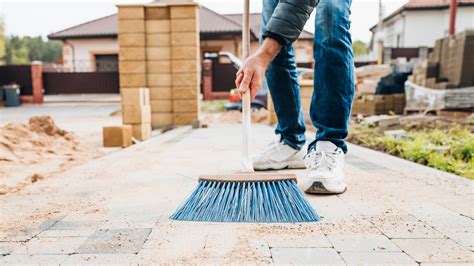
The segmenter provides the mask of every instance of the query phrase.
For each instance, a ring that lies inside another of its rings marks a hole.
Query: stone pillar
[[[44,94],[43,83],[42,66],[42,62],[38,61],[33,61],[31,64],[31,71],[32,85],[33,103],[43,103],[44,99],[43,94]]]
[[[170,7],[171,29],[171,46],[172,68],[172,84],[173,106],[173,124],[178,125],[189,125],[194,121],[199,119],[199,101],[198,97],[200,89],[201,72],[200,65],[200,49],[199,26],[199,6],[195,3],[190,2],[186,3],[169,3]]]
[[[206,58],[203,62],[202,81],[203,84],[204,100],[211,100],[212,98],[212,60]]]

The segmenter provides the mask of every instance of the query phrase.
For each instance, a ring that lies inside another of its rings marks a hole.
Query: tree
[[[0,65],[4,64],[5,62],[6,45],[4,31],[4,25],[2,17],[0,17]]]
[[[359,40],[355,40],[352,45],[354,56],[356,56],[365,55],[367,52],[367,48],[365,43]]]
[[[60,60],[62,55],[62,46],[61,42],[57,41],[44,41],[42,37],[26,37],[10,36],[6,42],[6,64],[27,64],[33,61],[37,60],[45,62],[55,62]]]

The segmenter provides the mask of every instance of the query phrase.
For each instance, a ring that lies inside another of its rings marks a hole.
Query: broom
[[[226,175],[208,175],[200,176],[197,187],[187,199],[170,218],[176,220],[222,222],[307,222],[318,221],[319,217],[296,184],[296,176],[292,174],[260,174],[254,173],[253,166],[249,156],[250,150],[250,127],[251,121],[250,112],[251,102],[249,89],[242,98],[242,110],[243,118],[242,173]],[[244,0],[242,44],[243,43],[243,59],[248,57],[250,45],[249,36],[249,0]]]

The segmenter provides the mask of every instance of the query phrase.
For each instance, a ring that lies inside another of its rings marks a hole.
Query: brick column
[[[212,98],[212,60],[206,58],[203,62],[203,71],[202,80],[203,84],[204,100],[211,100]]]
[[[42,64],[42,62],[38,61],[37,61],[33,61],[31,64],[31,71],[32,85],[33,103],[43,103],[44,99],[43,94],[44,93],[43,86]]]

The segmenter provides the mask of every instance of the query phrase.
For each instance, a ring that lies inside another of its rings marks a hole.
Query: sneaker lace
[[[307,168],[307,169],[311,169],[315,170],[319,169],[324,168],[328,169],[329,171],[333,170],[336,166],[336,156],[335,158],[336,153],[324,151],[315,151],[308,153],[305,158],[305,164]]]

